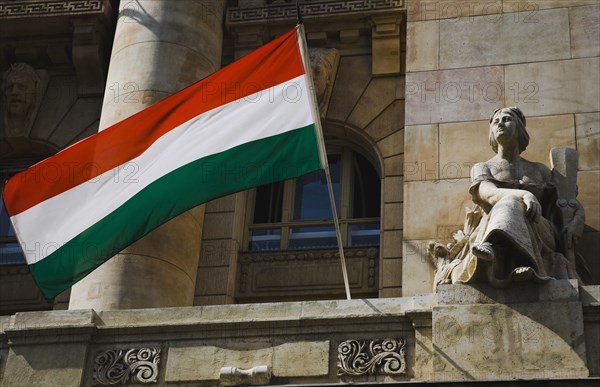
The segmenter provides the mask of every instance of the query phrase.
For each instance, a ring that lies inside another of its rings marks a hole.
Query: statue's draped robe
[[[499,251],[503,254],[505,269],[504,278],[498,279],[510,279],[515,273],[515,268],[531,266],[535,271],[537,279],[542,279],[547,276],[558,278],[567,278],[566,260],[562,254],[556,252],[557,248],[556,241],[557,231],[553,222],[556,197],[556,191],[554,185],[551,181],[529,181],[525,183],[519,180],[501,181],[494,178],[489,172],[489,168],[484,168],[487,172],[475,177],[469,190],[474,202],[482,208],[485,213],[474,230],[469,236],[469,241],[458,255],[459,262],[453,262],[452,269],[452,282],[470,282],[481,270],[477,267],[481,265],[471,251],[472,246],[485,242],[490,242],[500,247]],[[485,181],[491,182],[499,188],[526,190],[534,195],[542,205],[542,215],[537,223],[527,219],[525,215],[525,205],[519,196],[508,196],[498,201],[493,207],[479,196],[479,185]]]

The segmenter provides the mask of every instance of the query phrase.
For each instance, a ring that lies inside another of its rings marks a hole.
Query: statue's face
[[[17,76],[9,78],[7,81],[5,93],[6,93],[7,106],[9,115],[18,117],[27,115],[33,103],[35,90],[34,82],[29,78]]]
[[[503,144],[507,143],[509,141],[517,139],[517,123],[515,118],[509,111],[505,110],[501,110],[494,115],[491,125],[491,130],[494,136],[494,138],[498,143]]]
[[[328,83],[328,75],[324,65],[320,63],[315,63],[317,64],[313,65],[312,72],[315,91],[318,101],[321,102],[321,99],[324,98],[327,89]]]

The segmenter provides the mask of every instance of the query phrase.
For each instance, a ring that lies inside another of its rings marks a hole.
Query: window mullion
[[[288,223],[292,221],[293,217],[294,201],[295,183],[296,183],[295,179],[290,179],[285,182],[284,189],[283,201],[282,216],[282,223]],[[289,237],[289,226],[282,226],[281,231],[281,249],[287,249],[288,245]]]
[[[338,208],[340,221],[340,229],[344,246],[348,246],[348,224],[345,220],[350,219],[351,217],[353,182],[353,173],[352,152],[347,148],[342,148],[342,168],[340,178],[340,203],[341,209]]]

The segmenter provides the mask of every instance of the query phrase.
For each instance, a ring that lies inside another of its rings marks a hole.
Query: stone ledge
[[[463,285],[459,284],[449,285],[441,285],[437,286],[438,305],[454,305],[459,304],[463,305],[474,304],[492,304],[496,303],[507,304],[538,302],[570,302],[579,300],[579,292],[577,280],[551,280],[542,284],[537,284],[532,282],[522,283],[515,283],[511,287],[504,289],[497,289],[485,284],[477,284]]]

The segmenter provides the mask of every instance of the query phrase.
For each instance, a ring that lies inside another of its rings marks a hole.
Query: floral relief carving
[[[387,339],[363,340],[348,340],[339,344],[338,349],[338,376],[348,375],[352,376],[375,375],[404,375],[406,372],[406,362],[405,358],[406,344],[406,339],[397,339],[385,338]]]
[[[108,350],[98,353],[95,359],[93,373],[93,385],[99,385],[128,384],[141,384],[156,383],[158,375],[158,367],[160,360],[161,348],[142,348],[140,349],[118,350]]]

